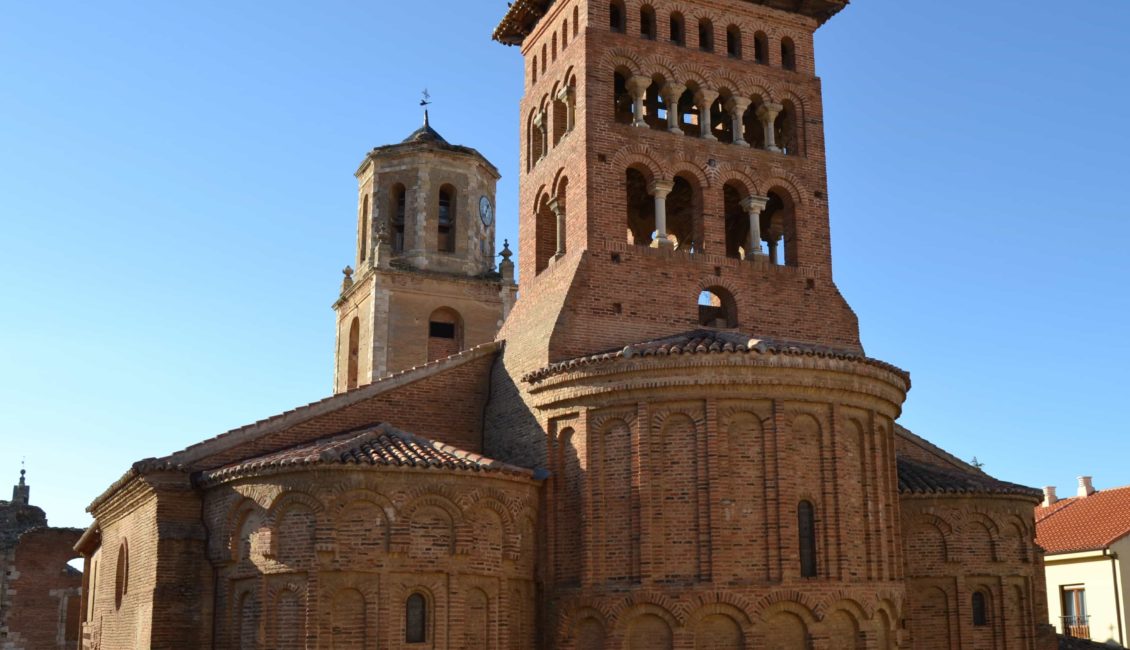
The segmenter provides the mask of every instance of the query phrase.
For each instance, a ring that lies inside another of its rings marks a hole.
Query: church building
[[[358,167],[357,246],[337,299],[334,395],[134,465],[89,506],[95,521],[78,546],[87,566],[82,650],[545,649],[710,650],[1051,650],[1041,551],[1034,541],[1034,510],[1042,492],[997,480],[897,424],[911,380],[904,370],[865,354],[855,313],[834,284],[820,79],[815,74],[814,31],[847,6],[847,0],[514,0],[493,35],[523,55],[518,272],[508,243],[495,243],[495,167],[474,149],[446,141],[429,121],[401,143],[373,148]]]

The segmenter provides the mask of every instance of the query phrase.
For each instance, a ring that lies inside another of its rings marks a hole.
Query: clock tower
[[[473,148],[450,144],[431,126],[426,112],[423,126],[400,143],[376,147],[366,155],[356,173],[359,185],[356,252],[353,266],[346,267],[340,295],[334,305],[337,316],[334,391],[343,392],[391,374],[443,358],[493,340],[515,300],[514,266],[507,250],[502,251],[503,261],[496,266],[495,199],[499,171]]]

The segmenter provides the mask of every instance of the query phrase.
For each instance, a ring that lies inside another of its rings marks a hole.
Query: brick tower
[[[496,272],[494,205],[498,170],[476,150],[448,143],[432,126],[425,112],[425,124],[401,143],[373,148],[356,171],[359,184],[357,240],[354,268],[347,267],[340,297],[334,304],[337,320],[334,391],[343,392],[383,377],[493,340],[514,301],[513,267],[506,260]]]
[[[820,81],[814,73],[813,35],[820,25],[847,4],[845,0],[518,0],[493,34],[497,41],[522,47],[526,84],[521,106],[520,240],[522,295],[499,335],[507,342],[488,411],[486,454],[550,471],[545,508],[543,647],[710,648],[894,648],[899,640],[904,591],[893,429],[910,383],[905,372],[862,355],[857,319],[833,283]],[[835,614],[816,613],[843,600]]]

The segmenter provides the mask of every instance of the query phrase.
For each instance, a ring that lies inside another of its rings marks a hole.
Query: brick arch
[[[674,416],[683,416],[689,419],[699,432],[703,431],[706,424],[705,413],[696,413],[684,408],[676,408],[674,409],[664,409],[654,413],[652,416],[652,430],[659,430]]]
[[[607,425],[617,421],[622,422],[630,429],[635,424],[637,417],[637,411],[633,409],[631,410],[622,410],[603,412],[594,416],[590,416],[589,425],[590,430],[601,432],[607,432]]]
[[[774,170],[774,175],[767,178],[760,183],[765,195],[774,190],[784,192],[793,203],[795,208],[798,209],[805,205],[805,196],[800,188],[804,187],[804,183],[792,174],[784,173],[780,170]]]
[[[710,615],[720,614],[730,617],[744,630],[753,625],[754,620],[747,608],[749,603],[744,603],[745,606],[741,606],[719,600],[712,602],[706,602],[692,608],[686,619],[686,627],[692,627],[698,622]]]
[[[607,606],[601,606],[603,602],[591,597],[581,597],[564,608],[559,614],[557,621],[558,630],[557,635],[559,641],[564,641],[572,635],[577,623],[587,618],[593,618],[600,622],[606,632],[610,629],[610,618]]]
[[[719,165],[718,177],[715,183],[718,187],[723,187],[730,182],[735,182],[741,185],[747,196],[752,195],[762,195],[756,181],[742,168],[737,167],[731,163],[723,163]]]
[[[623,638],[626,634],[631,623],[639,617],[651,614],[663,619],[671,629],[673,635],[681,625],[680,619],[668,608],[653,602],[634,603],[619,614],[611,631],[618,637]]]
[[[508,538],[517,534],[515,518],[513,514],[503,501],[499,500],[493,495],[487,495],[485,496],[480,496],[466,508],[465,512],[468,517],[476,511],[480,509],[486,509],[492,511],[499,516],[503,526],[503,532]]]
[[[548,199],[547,186],[546,184],[542,184],[537,190],[535,194],[534,207],[534,213],[538,212],[538,207],[541,203],[543,199]]]
[[[599,67],[613,71],[619,68],[625,68],[635,75],[643,74],[644,67],[636,54],[630,50],[616,48],[607,51],[601,60]]]
[[[631,593],[618,601],[614,601],[601,610],[611,623],[610,630],[623,631],[626,622],[639,613],[641,608],[653,608],[663,612],[663,616],[674,627],[680,626],[686,616],[678,602],[661,593],[652,591],[640,591]]]
[[[799,617],[809,627],[817,623],[818,619],[815,613],[820,605],[810,595],[802,592],[787,590],[777,590],[762,598],[755,607],[754,615],[760,623],[767,623],[774,616],[781,613],[790,613]]]
[[[659,74],[663,75],[666,81],[675,81],[679,80],[679,76],[678,72],[679,68],[678,64],[670,58],[660,55],[654,55],[645,59],[641,64],[645,75],[652,76]]]
[[[621,149],[612,157],[611,164],[613,169],[622,176],[626,170],[632,167],[643,167],[652,176],[646,180],[650,182],[667,177],[663,168],[651,155],[649,149],[644,145],[638,144]]]
[[[451,518],[453,524],[457,527],[463,523],[463,512],[457,503],[457,498],[451,498],[450,489],[445,485],[431,485],[417,488],[407,504],[402,507],[398,523],[405,527],[419,510],[429,507],[437,508],[446,512]]]
[[[817,609],[816,613],[822,622],[838,611],[844,611],[850,614],[860,626],[874,616],[874,608],[869,608],[862,603],[856,594],[840,591],[826,598]]]
[[[943,556],[946,562],[951,562],[955,561],[954,537],[954,529],[950,523],[938,515],[931,513],[919,513],[911,518],[909,527],[911,531],[921,526],[932,527],[938,531],[942,538],[943,542]]]
[[[672,162],[669,168],[669,179],[672,180],[678,175],[682,174],[691,176],[699,185],[698,190],[703,192],[712,186],[711,180],[699,164],[687,159],[677,160]]]
[[[729,91],[733,96],[744,96],[743,83],[725,73],[717,73],[711,77],[709,82],[712,88],[719,91],[724,89]]]
[[[561,190],[560,183],[562,179],[565,179],[566,183],[568,183],[568,177],[565,168],[561,167],[555,172],[551,186],[551,196],[558,197]]]
[[[332,519],[337,519],[348,506],[356,502],[367,502],[378,506],[389,520],[394,518],[397,509],[389,498],[377,491],[367,488],[349,488],[340,491],[333,495],[326,509],[328,516]]]
[[[710,81],[712,77],[712,73],[706,68],[700,65],[692,63],[688,63],[680,66],[676,71],[680,82],[688,85],[693,83],[702,88],[712,88]],[[684,14],[688,21],[688,32],[691,27],[689,14],[685,13]],[[697,18],[695,18],[696,23],[697,25]]]
[[[213,558],[219,559],[229,555],[233,561],[239,561],[235,555],[237,547],[236,540],[246,516],[252,515],[257,512],[263,515],[263,520],[266,524],[266,510],[255,500],[247,496],[243,496],[228,508],[227,514],[222,518],[224,529],[223,534],[211,536],[209,540],[210,554]]]

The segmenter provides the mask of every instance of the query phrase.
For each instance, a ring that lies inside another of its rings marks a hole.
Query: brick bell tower
[[[520,0],[514,3],[493,35],[498,42],[520,46],[525,59],[525,93],[521,103],[520,253],[523,295],[506,332],[541,331],[544,349],[526,351],[541,364],[711,324],[772,338],[860,350],[856,317],[833,283],[820,81],[814,74],[813,31],[845,5],[847,0],[724,0],[720,1]],[[546,312],[560,314],[550,329],[537,323]]]
[[[483,452],[493,458],[548,471],[540,534],[540,648],[666,650],[677,648],[908,648],[901,625],[904,592],[893,432],[910,382],[906,372],[863,356],[856,317],[833,282],[820,80],[815,75],[813,35],[847,0],[515,0],[494,33],[495,40],[522,48],[526,91],[521,101],[520,254],[522,294],[499,334],[506,344],[495,370]],[[849,591],[853,613],[823,613]]]
[[[400,143],[378,147],[367,154],[356,173],[359,188],[356,254],[353,267],[346,267],[340,296],[333,306],[337,315],[334,392],[343,392],[390,374],[432,361],[493,340],[513,304],[516,288],[512,263],[506,259],[495,269],[495,197],[499,171],[475,149],[448,143],[431,125],[426,111],[423,126]]]

